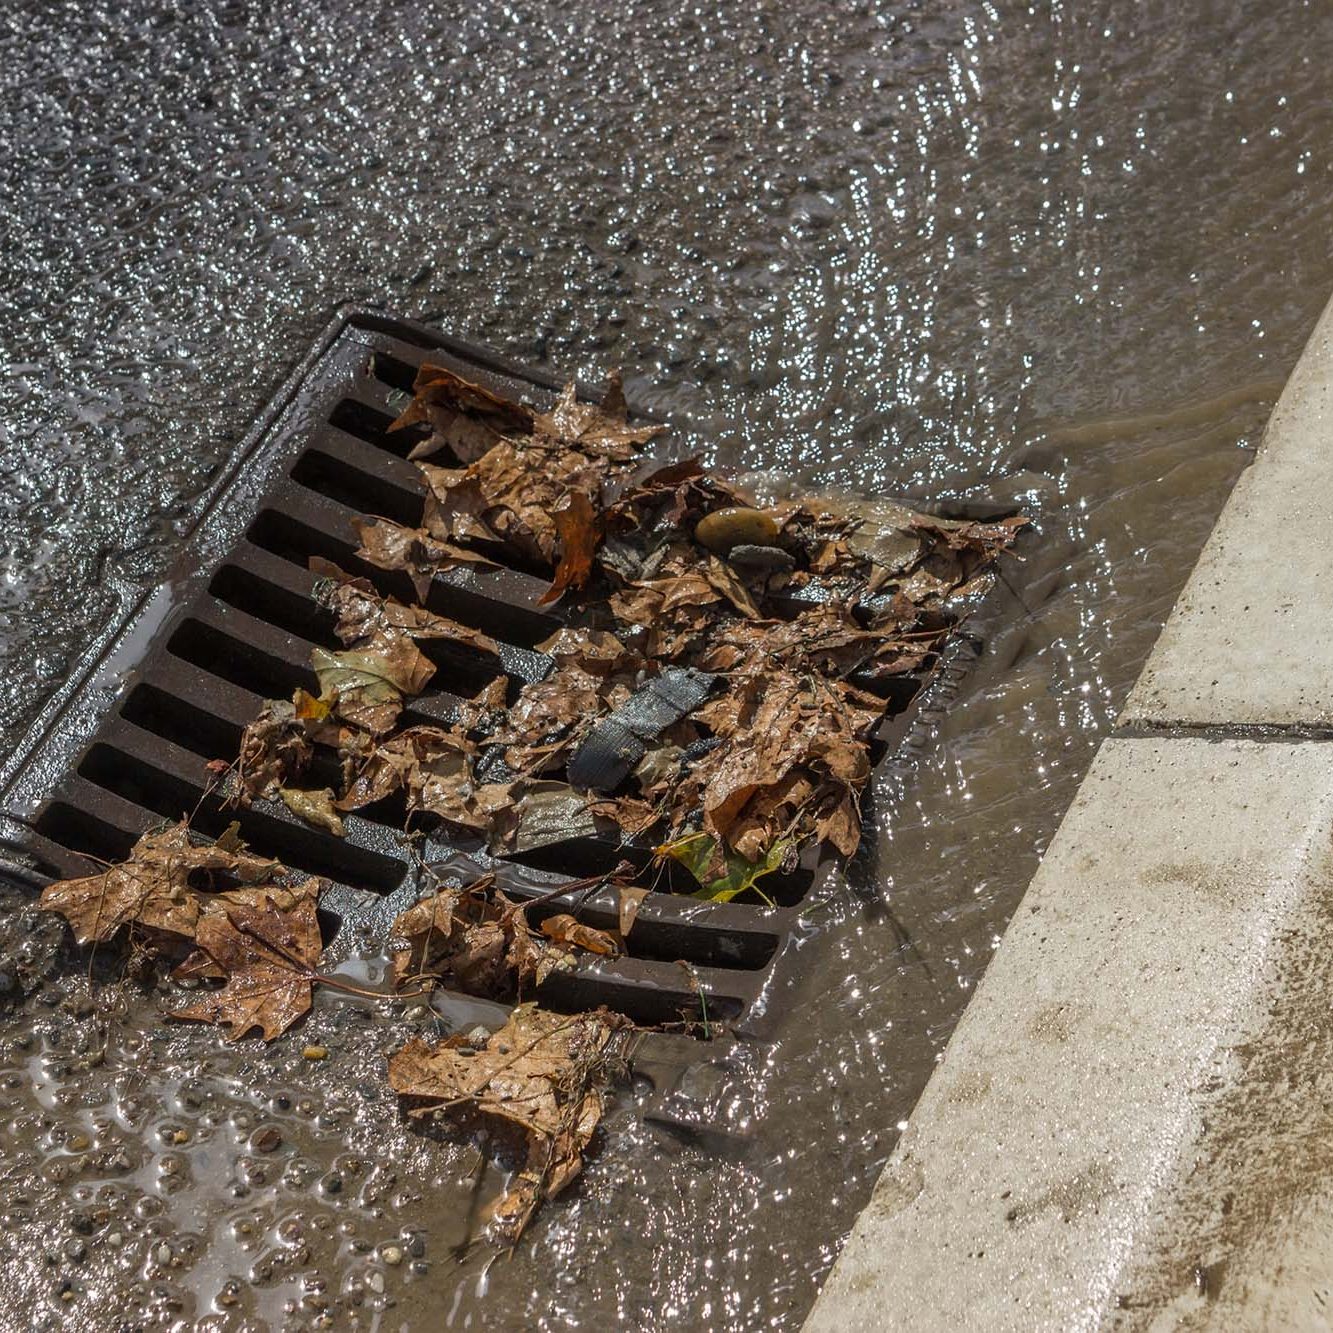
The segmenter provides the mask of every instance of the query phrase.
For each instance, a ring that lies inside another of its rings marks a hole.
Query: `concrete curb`
[[[1227,727],[1232,725],[1333,727],[1333,541],[1333,302],[1320,319],[1270,418],[1264,445],[1256,462],[1242,475],[1121,716],[1121,726]]]
[[[1105,742],[814,1309],[806,1330],[933,1329],[1333,1327],[1333,921],[1333,744],[1318,738],[1333,730],[1333,529],[1323,516],[1333,489],[1333,305],[1328,307],[1275,410],[1258,458],[1237,487],[1121,719],[1122,734]]]

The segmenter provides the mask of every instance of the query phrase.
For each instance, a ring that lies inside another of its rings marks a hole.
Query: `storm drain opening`
[[[332,566],[377,597],[416,606],[477,633],[418,642],[435,673],[423,690],[403,696],[399,726],[447,730],[474,716],[479,696],[503,715],[557,668],[549,643],[562,629],[581,624],[577,598],[549,596],[562,571],[533,552],[479,535],[467,558],[426,578],[366,558],[357,523],[381,521],[417,530],[434,499],[414,455],[432,434],[429,422],[393,431],[426,364],[444,368],[484,394],[552,410],[558,386],[546,376],[401,320],[351,311],[283,393],[211,497],[169,588],[134,608],[10,764],[4,779],[4,849],[43,876],[61,880],[124,857],[140,836],[188,814],[195,833],[225,839],[234,823],[250,852],[327,882],[319,907],[334,950],[359,948],[416,899],[426,876],[458,885],[485,878],[513,902],[531,902],[532,926],[572,915],[595,932],[617,933],[624,903],[610,881],[559,898],[562,884],[608,879],[627,864],[650,885],[616,953],[585,952],[541,981],[542,1006],[575,1013],[603,1006],[645,1026],[667,1027],[639,1042],[633,1064],[657,1089],[647,1114],[701,1132],[709,1119],[682,1091],[703,1066],[721,1071],[737,1035],[751,1040],[779,1015],[754,1013],[776,970],[791,962],[791,935],[805,905],[825,888],[838,863],[817,839],[723,901],[706,901],[688,855],[663,857],[655,839],[571,820],[556,801],[552,818],[497,854],[484,837],[441,818],[422,819],[411,845],[402,836],[409,812],[398,790],[340,814],[340,835],[274,799],[235,803],[208,763],[233,755],[267,701],[322,694],[318,661],[341,650],[336,617],[321,590]],[[548,784],[612,798],[670,729],[709,699],[718,673],[667,664],[591,727]],[[849,674],[858,699],[878,699],[881,717],[867,746],[877,766],[918,746],[979,647],[965,632],[947,625],[909,670]],[[748,577],[766,561],[783,569],[775,545],[734,543],[717,576],[739,605],[746,596],[726,560]],[[328,744],[315,743],[302,776],[302,788],[339,790],[340,756]],[[764,614],[792,622],[820,599],[811,587],[775,588]],[[463,470],[467,456],[442,447],[427,460],[432,468]],[[506,760],[489,754],[481,763],[503,781]],[[939,529],[942,550],[963,524]],[[118,682],[108,709],[105,681]]]

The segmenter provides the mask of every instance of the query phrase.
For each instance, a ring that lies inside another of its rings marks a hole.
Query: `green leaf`
[[[688,870],[702,885],[692,896],[710,901],[727,902],[751,887],[769,906],[776,905],[755,883],[759,878],[778,869],[792,843],[790,839],[777,840],[759,861],[753,863],[732,849],[721,849],[712,835],[701,832],[688,835],[656,848],[656,855],[674,859]]]

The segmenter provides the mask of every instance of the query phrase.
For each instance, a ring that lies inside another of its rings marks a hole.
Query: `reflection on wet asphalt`
[[[661,1138],[622,1106],[580,1188],[548,1212],[512,1261],[454,1260],[473,1186],[468,1151],[405,1133],[383,1088],[380,1057],[412,1024],[329,1003],[308,1028],[334,1055],[316,1069],[288,1049],[225,1048],[211,1033],[159,1028],[131,986],[122,1013],[84,1014],[76,997],[19,1007],[0,1030],[8,1306],[71,1328],[195,1320],[343,1327],[458,1326],[796,1327],[1241,467],[1333,280],[1326,241],[1333,138],[1333,11],[1323,6],[936,3],[707,5],[308,3],[25,4],[0,15],[0,212],[6,316],[0,335],[0,734],[17,737],[110,610],[113,581],[152,582],[171,559],[190,505],[281,376],[342,301],[375,301],[560,370],[593,376],[618,363],[646,407],[685,418],[714,460],[793,474],[798,486],[1016,501],[1038,512],[1041,538],[1011,576],[1016,594],[934,749],[877,791],[878,840],[850,871],[851,888],[811,912],[804,980],[772,998],[792,1014],[778,1043],[749,1050],[754,1137],[719,1149]],[[281,1148],[253,1152],[251,1134],[272,1122]]]

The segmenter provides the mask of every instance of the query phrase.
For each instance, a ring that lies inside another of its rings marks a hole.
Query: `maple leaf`
[[[413,459],[425,458],[447,447],[462,463],[481,456],[507,431],[531,432],[533,417],[529,409],[468,380],[437,364],[423,363],[415,377],[413,401],[389,428],[391,432],[424,422],[432,426],[432,434],[414,447],[409,456]]]
[[[618,460],[631,459],[641,446],[662,432],[666,428],[659,424],[632,427],[629,423],[621,375],[618,370],[612,372],[601,405],[579,402],[576,386],[572,382],[566,385],[549,413],[536,415],[533,420],[533,431],[577,447],[584,452],[596,452]]]
[[[361,543],[356,553],[358,557],[385,571],[403,571],[408,575],[420,602],[425,602],[436,572],[460,563],[490,563],[485,556],[433,535],[425,527],[407,528],[384,518],[369,521],[357,518],[354,522]]]
[[[484,875],[466,888],[446,888],[427,894],[395,918],[390,934],[403,943],[392,955],[393,976],[399,989],[426,979],[441,980],[469,994],[506,1001],[543,982],[555,972],[573,968],[580,952],[608,955],[621,952],[621,942],[611,933],[583,925],[574,916],[562,913],[546,918],[537,932],[529,926],[526,903],[512,901],[495,887],[493,875]]]
[[[267,1042],[282,1034],[310,1009],[322,944],[316,908],[320,881],[310,878],[293,890],[263,890],[244,900],[233,899],[201,917],[194,937],[199,947],[226,975],[225,985],[170,1013],[173,1018],[227,1025],[233,1041],[257,1027]]]
[[[413,640],[449,640],[497,657],[500,646],[489,635],[420,606],[406,605],[391,597],[381,596],[367,581],[332,575],[318,581],[312,590],[316,600],[337,615],[335,632],[346,646],[372,645],[383,653],[402,634]]]
[[[198,881],[252,882],[267,879],[281,871],[279,863],[247,853],[242,843],[234,846],[191,841],[188,826],[183,821],[166,829],[144,834],[133,847],[127,859],[95,875],[53,883],[43,890],[39,906],[65,916],[81,946],[109,940],[125,924],[137,923],[162,932],[190,938],[200,917],[200,896],[193,884]]]

